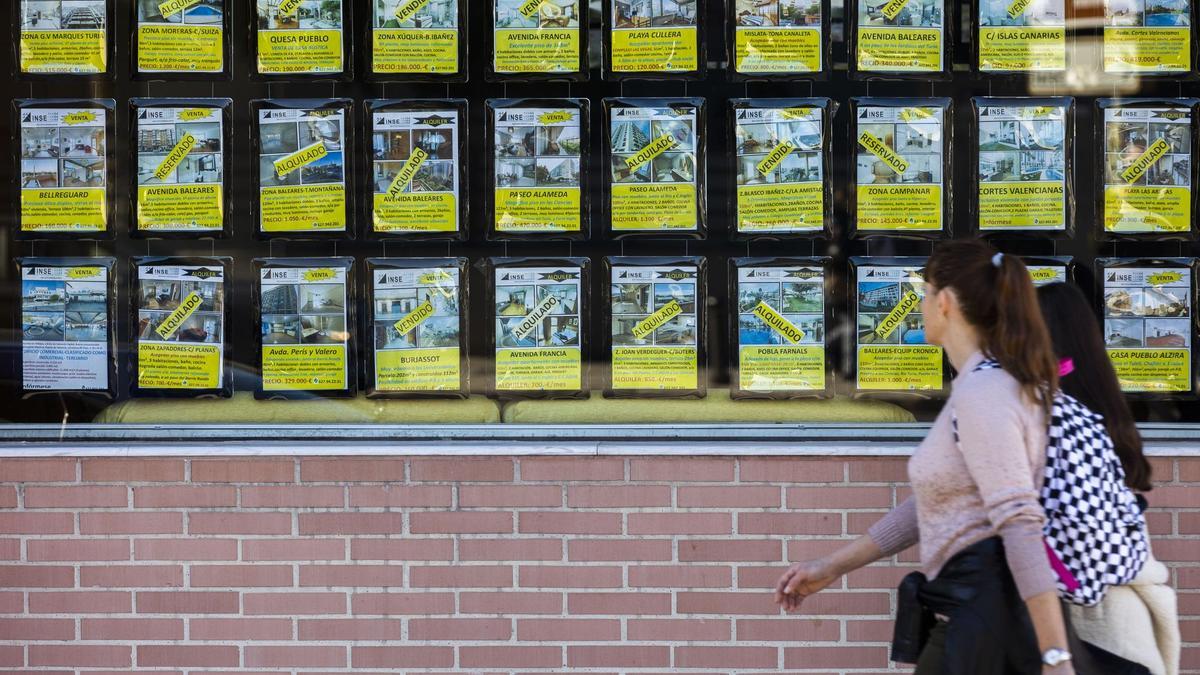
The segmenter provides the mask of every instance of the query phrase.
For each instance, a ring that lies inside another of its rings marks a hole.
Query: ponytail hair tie
[[[1074,371],[1075,367],[1072,358],[1064,358],[1059,360],[1059,369],[1058,373],[1059,377],[1064,377]]]
[[[998,252],[992,256],[991,261],[992,265],[997,268],[1001,268],[1002,261],[1004,254],[1003,252]]]

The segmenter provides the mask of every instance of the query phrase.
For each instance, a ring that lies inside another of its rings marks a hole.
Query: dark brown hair
[[[967,321],[978,330],[983,354],[998,361],[1002,368],[1019,382],[1029,400],[1039,403],[1048,411],[1057,388],[1058,364],[1038,303],[1034,287],[1025,265],[1015,256],[999,254],[990,244],[977,240],[943,242],[936,246],[926,265],[924,278],[938,290],[947,289],[953,291]]]
[[[1082,292],[1074,286],[1063,283],[1054,283],[1038,288],[1037,295],[1055,352],[1061,358],[1072,359],[1073,371],[1061,379],[1061,389],[1104,418],[1105,424],[1125,473],[1125,482],[1131,489],[1144,492],[1152,489],[1152,467],[1143,453],[1143,443],[1127,401],[1121,391],[1115,371],[1105,349],[1098,321]]]

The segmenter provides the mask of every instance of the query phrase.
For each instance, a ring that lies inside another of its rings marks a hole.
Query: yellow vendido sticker
[[[785,140],[778,145],[773,149],[757,164],[756,169],[759,174],[766,175],[777,168],[789,154],[796,149],[796,145],[789,140]]]
[[[394,323],[394,327],[399,334],[403,336],[410,332],[435,313],[434,308],[430,301],[426,300],[411,312],[407,315]]]
[[[889,0],[880,8],[880,13],[889,20],[894,20],[901,11],[907,5],[909,0]]]
[[[428,0],[408,0],[397,5],[394,14],[395,19],[400,23],[406,21],[415,14],[423,7],[427,4]]]
[[[294,15],[302,3],[302,0],[279,0],[276,11],[280,16],[289,16]]]

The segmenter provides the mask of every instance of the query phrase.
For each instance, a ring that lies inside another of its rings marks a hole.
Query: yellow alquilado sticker
[[[904,318],[916,308],[920,304],[921,300],[920,296],[912,291],[908,291],[901,299],[899,303],[879,324],[873,332],[882,339],[888,338],[900,324]]]
[[[624,159],[629,171],[634,172],[639,168],[652,160],[656,157],[676,146],[678,142],[676,138],[670,134],[664,134],[654,140],[631,157]]]
[[[402,194],[405,188],[411,181],[422,164],[428,157],[428,153],[420,148],[414,148],[401,170],[390,185],[387,194],[387,199],[394,201],[398,195]]]
[[[514,336],[517,340],[523,340],[536,330],[540,326],[542,322],[560,302],[557,296],[553,295],[547,295],[531,313],[524,317],[521,321],[512,331]]]
[[[200,0],[167,0],[164,2],[160,3],[158,7],[160,15],[164,18],[172,16],[200,2]]]
[[[281,178],[302,167],[323,158],[329,153],[323,141],[321,141],[273,162],[273,166],[277,175]]]
[[[644,339],[648,337],[657,329],[676,316],[682,313],[682,308],[676,300],[672,299],[663,307],[635,325],[631,330],[631,334],[638,339]]]
[[[753,309],[753,314],[758,317],[767,325],[789,342],[793,344],[798,344],[803,340],[805,333],[767,304],[761,301]]]
[[[193,291],[180,303],[179,307],[157,326],[155,330],[157,334],[165,340],[169,339],[198,308],[202,305],[203,301],[200,295]]]
[[[434,314],[434,307],[430,301],[426,300],[407,315],[394,323],[394,327],[400,336],[404,336],[413,330],[428,318]]]
[[[860,134],[857,142],[875,155],[897,174],[903,174],[908,168],[909,164],[906,159],[899,155],[883,141],[864,129]]]
[[[1132,164],[1121,173],[1122,179],[1131,184],[1141,178],[1150,167],[1170,151],[1170,145],[1164,138],[1159,138],[1152,143]]]

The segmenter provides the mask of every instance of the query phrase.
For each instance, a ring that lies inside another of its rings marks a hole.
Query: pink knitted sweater
[[[919,542],[921,565],[926,576],[934,579],[944,564],[958,552],[979,541],[999,534],[1004,541],[1007,560],[1022,599],[1055,590],[1055,577],[1044,548],[1042,536],[1045,514],[1038,501],[1047,444],[1046,420],[1040,406],[1024,397],[1017,381],[1000,369],[970,372],[984,357],[976,352],[953,381],[951,396],[907,465],[914,494],[869,529],[869,536],[889,556]],[[954,441],[950,410],[956,412],[961,448]]]

